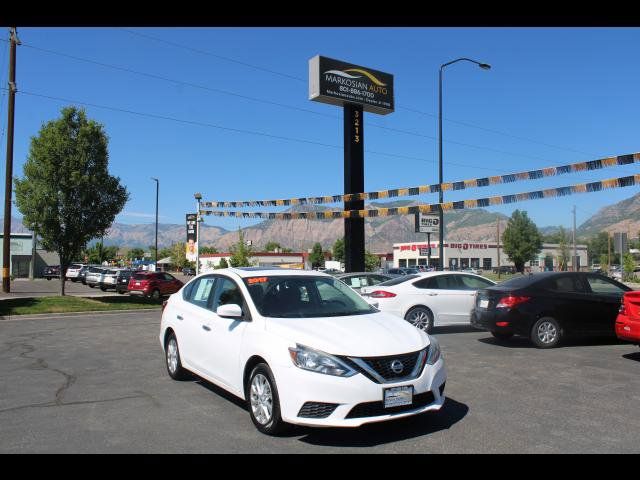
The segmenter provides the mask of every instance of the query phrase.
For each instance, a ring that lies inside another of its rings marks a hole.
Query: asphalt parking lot
[[[640,453],[640,418],[636,413],[640,398],[640,351],[637,346],[604,340],[574,342],[562,348],[538,351],[522,338],[501,345],[488,334],[466,328],[436,328],[448,368],[447,401],[440,412],[353,429],[325,429],[295,428],[279,439],[262,435],[254,427],[242,402],[202,380],[175,382],[166,373],[163,355],[157,340],[160,310],[146,312],[86,314],[0,321],[0,453],[74,453],[340,453]]]

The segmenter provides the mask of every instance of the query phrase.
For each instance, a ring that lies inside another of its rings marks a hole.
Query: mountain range
[[[338,237],[343,236],[345,222],[341,219],[327,220],[296,219],[287,221],[268,220],[243,229],[244,239],[252,241],[254,248],[258,250],[271,240],[296,251],[306,250],[318,242],[326,249],[330,248]],[[453,211],[445,213],[446,238],[452,240],[491,241],[496,239],[498,221],[503,232],[509,217],[503,214],[489,212],[483,209]],[[640,233],[640,192],[630,198],[603,208],[577,228],[577,236],[584,238],[601,231],[616,232],[628,232],[633,239]],[[426,241],[426,234],[414,233],[414,219],[412,215],[366,218],[365,225],[366,248],[372,252],[389,252],[393,243],[419,241]],[[104,240],[105,245],[117,245],[121,247],[147,247],[155,243],[155,224],[128,224],[114,223]],[[227,251],[238,239],[238,232],[207,224],[215,217],[206,217],[200,229],[200,245],[214,246],[220,251]],[[158,224],[158,248],[167,247],[174,243],[185,241],[186,233],[185,224]],[[398,201],[384,204],[374,202],[367,204],[366,208],[411,206],[418,203],[411,201]],[[12,232],[20,233],[29,231],[22,225],[21,220],[12,217]],[[326,210],[321,206],[292,207],[291,211]],[[552,234],[560,228],[554,225],[539,228],[543,234]]]

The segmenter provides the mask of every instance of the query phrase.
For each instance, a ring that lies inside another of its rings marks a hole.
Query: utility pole
[[[10,47],[9,80],[8,85],[9,89],[8,104],[7,148],[6,163],[5,194],[4,223],[2,278],[2,284],[3,292],[10,293],[10,263],[11,217],[12,182],[13,160],[14,118],[16,83],[16,45],[20,44],[17,35],[17,31],[16,27],[10,27]]]
[[[611,241],[610,232],[607,231],[608,241],[608,257],[607,270],[606,274],[609,275],[611,267]]]
[[[578,262],[577,252],[576,239],[576,207],[574,204],[573,209],[573,243],[574,255],[572,265],[573,263],[573,271],[575,272],[579,271]]]
[[[498,273],[498,279],[500,279],[501,272],[500,265],[500,226],[499,224],[500,220],[498,217],[497,222],[497,253]]]

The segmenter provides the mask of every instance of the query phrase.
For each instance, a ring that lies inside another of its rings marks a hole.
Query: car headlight
[[[440,359],[441,355],[441,351],[439,343],[435,337],[429,335],[430,344],[427,359],[427,364],[432,365],[436,363]]]
[[[342,377],[350,377],[358,373],[340,360],[332,355],[297,344],[295,348],[289,348],[290,355],[294,365],[302,369],[324,374]]]

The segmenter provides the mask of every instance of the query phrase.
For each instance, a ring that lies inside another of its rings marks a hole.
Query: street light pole
[[[156,200],[155,223],[155,240],[154,267],[154,271],[158,271],[157,265],[158,257],[157,259],[158,253],[158,211],[159,189],[159,179],[152,177],[150,178],[156,182]]]
[[[439,269],[440,271],[444,270],[444,227],[443,210],[442,206],[443,202],[443,192],[442,188],[443,180],[442,140],[442,87],[443,71],[445,67],[454,63],[462,61],[468,61],[476,64],[481,68],[487,70],[491,68],[490,64],[483,63],[467,58],[458,58],[458,59],[451,61],[440,66],[439,75],[439,110],[438,123],[439,127],[438,136],[439,168],[439,238]]]
[[[199,275],[199,240],[200,242],[199,233],[199,225],[201,220],[200,213],[200,202],[203,196],[199,193],[196,193],[194,196],[197,202],[197,206],[196,229],[196,275]]]

